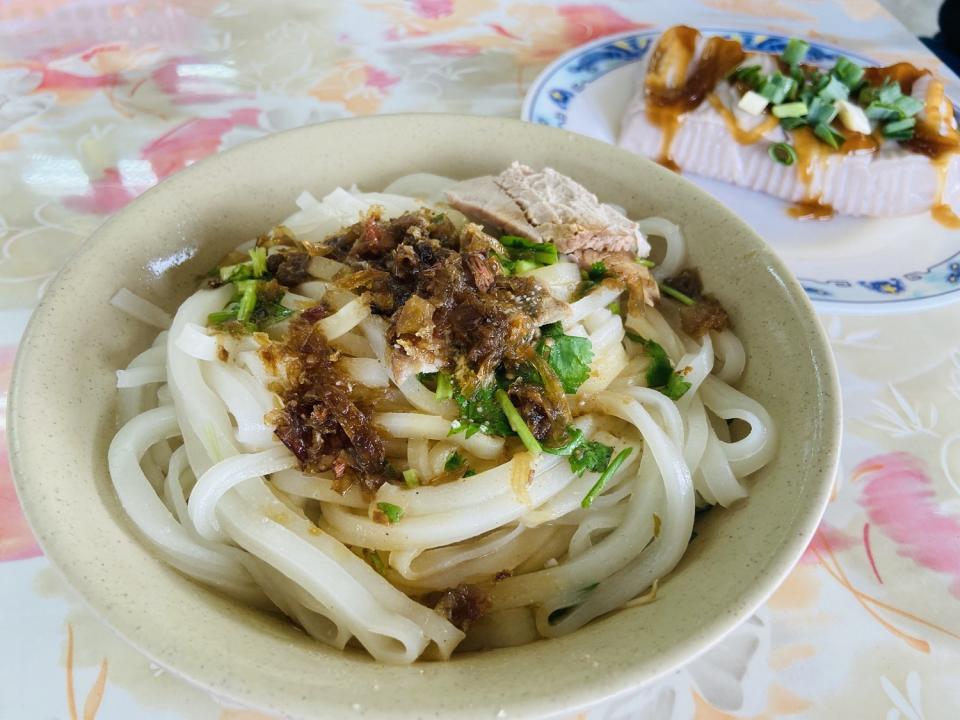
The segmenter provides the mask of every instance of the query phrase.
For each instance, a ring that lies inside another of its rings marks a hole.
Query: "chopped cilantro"
[[[574,449],[568,458],[572,472],[581,477],[586,470],[593,472],[602,472],[609,462],[613,452],[613,448],[596,441],[587,441]]]
[[[444,465],[444,472],[452,472],[457,470],[465,464],[465,459],[457,452],[453,452],[447,459]]]
[[[249,250],[250,261],[222,267],[210,274],[218,275],[222,283],[237,282],[262,278],[267,272],[266,262],[267,258],[266,249],[259,247]]]
[[[609,480],[630,454],[633,449],[628,447],[623,449],[606,467],[588,493],[581,502],[581,507],[585,508],[589,508],[594,500],[603,490],[606,484]]]
[[[565,428],[569,439],[566,443],[560,446],[552,448],[548,447],[542,447],[543,451],[553,455],[564,456],[568,456],[572,454],[576,448],[580,446],[584,440],[584,435],[583,431],[572,425]]]
[[[590,340],[586,338],[565,335],[559,322],[541,326],[542,337],[537,347],[537,351],[546,361],[556,374],[566,393],[575,393],[578,389],[590,376],[590,363],[594,357]]]
[[[679,373],[675,372],[665,350],[656,342],[645,338],[637,334],[627,331],[626,336],[632,341],[642,344],[646,353],[651,358],[651,363],[646,372],[646,380],[648,387],[659,391],[671,399],[675,401],[681,398],[691,386]]]
[[[385,502],[378,502],[377,507],[387,518],[390,524],[395,524],[399,522],[403,515],[403,509],[400,507],[391,503]]]
[[[540,443],[531,432],[524,419],[516,408],[512,403],[506,391],[502,389],[496,389],[495,396],[498,402],[511,427],[519,437],[528,451],[535,456],[539,454],[542,450]]]
[[[603,261],[598,261],[591,264],[589,269],[581,272],[582,281],[575,295],[579,298],[589,294],[598,283],[609,276],[609,271]]]
[[[478,473],[476,471],[472,469],[468,469],[463,475],[464,479],[475,475]]]
[[[509,436],[514,434],[498,400],[494,396],[497,389],[496,383],[492,382],[478,388],[470,398],[466,398],[457,389],[452,394],[453,399],[460,409],[460,417],[451,424],[450,436],[461,431],[465,431],[467,439],[477,432],[482,432],[488,435]]]
[[[558,260],[558,254],[556,246],[552,243],[538,243],[532,240],[518,236],[510,235],[505,235],[500,238],[500,242],[504,247],[512,260],[525,260],[534,262],[539,266],[555,264]]]
[[[690,388],[691,384],[682,378],[680,374],[676,372],[672,372],[665,386],[657,389],[669,398],[675,401],[680,399]]]
[[[587,271],[587,279],[596,282],[598,282],[608,276],[608,271],[604,261],[598,261],[591,264],[590,268]]]
[[[257,281],[248,280],[243,293],[235,295],[223,310],[210,313],[207,320],[209,326],[222,326],[228,323],[236,323],[246,331],[251,332],[262,330],[271,325],[286,319],[294,314],[294,310],[287,308],[278,302],[261,298],[257,294]]]

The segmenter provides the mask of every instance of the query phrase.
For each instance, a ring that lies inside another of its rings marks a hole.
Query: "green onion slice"
[[[851,90],[859,85],[865,73],[864,67],[840,55],[836,62],[833,72],[838,79]]]
[[[826,144],[834,149],[838,149],[846,140],[845,136],[831,127],[827,123],[823,122],[818,124],[814,127],[814,134]]]
[[[437,381],[435,395],[437,400],[451,399],[453,391],[450,374],[441,371],[437,375]]]
[[[777,162],[784,165],[789,166],[793,165],[797,159],[797,154],[794,148],[789,143],[775,143],[770,146],[768,152],[771,158]]]
[[[246,322],[250,318],[256,306],[257,298],[257,281],[253,280],[247,280],[236,283],[237,287],[241,294],[237,315],[238,322]]]
[[[377,502],[377,508],[384,513],[390,523],[395,524],[400,521],[404,513],[403,509],[400,507],[391,503],[385,502]]]
[[[806,42],[800,39],[792,38],[788,42],[784,50],[781,55],[783,62],[791,66],[796,65],[803,61],[811,46]]]
[[[779,118],[798,118],[807,114],[808,108],[807,104],[801,101],[794,102],[775,105],[772,109],[772,114]]]

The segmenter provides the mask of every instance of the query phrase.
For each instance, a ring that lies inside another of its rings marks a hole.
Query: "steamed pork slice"
[[[614,251],[627,251],[646,256],[651,249],[635,223],[611,206],[600,203],[596,196],[574,180],[549,168],[538,171],[514,161],[511,166],[497,176],[485,176],[458,183],[447,191],[447,200],[452,206],[471,218],[509,234],[517,235],[539,242],[554,242],[559,252],[572,252],[585,248]]]
[[[836,152],[813,137],[807,128],[787,134],[772,115],[753,116],[737,107],[741,94],[723,78],[708,91],[704,91],[698,104],[676,117],[674,123],[648,106],[648,78],[663,74],[649,66],[658,59],[655,51],[640,65],[638,87],[623,116],[618,144],[624,148],[699,175],[729,182],[794,202],[814,200],[843,214],[862,216],[896,216],[926,211],[942,203],[960,210],[960,155],[954,152],[932,162],[929,155],[913,151],[891,140],[877,147],[870,136],[860,136],[862,148]],[[917,116],[919,133],[942,138],[948,145],[957,133],[952,106],[944,95],[942,84],[926,73],[914,82],[910,94],[926,106]],[[769,155],[770,144],[789,141],[797,148],[798,162],[790,167],[773,161]],[[674,76],[673,82],[681,84],[694,80],[703,55],[704,39],[700,37],[682,78]],[[749,53],[736,66],[760,65],[765,73],[777,68],[775,56]],[[848,142],[857,140],[857,134],[848,132]]]

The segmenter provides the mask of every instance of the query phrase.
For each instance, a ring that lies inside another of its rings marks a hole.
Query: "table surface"
[[[681,22],[811,36],[886,60],[905,59],[946,72],[923,46],[873,0],[687,0],[566,4],[542,1],[442,0],[259,3],[254,0],[9,0],[0,4],[0,381],[4,403],[16,346],[30,312],[52,276],[102,219],[160,180],[201,157],[276,131],[336,117],[426,109],[516,117],[526,88],[548,61],[574,46],[612,32]],[[836,490],[817,535],[796,569],[760,611],[715,649],[661,681],[589,711],[588,718],[874,718],[928,720],[960,716],[960,341],[949,331],[960,322],[960,304],[931,312],[870,318],[822,316],[840,366],[845,408],[844,446]],[[112,634],[63,583],[42,555],[17,507],[2,435],[0,440],[0,718],[264,720],[265,716],[224,704],[155,666]]]

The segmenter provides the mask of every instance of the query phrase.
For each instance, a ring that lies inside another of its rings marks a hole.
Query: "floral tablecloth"
[[[595,37],[628,29],[684,22],[807,35],[889,60],[902,58],[946,72],[901,25],[872,0],[704,0],[573,2],[473,0],[397,0],[258,2],[254,0],[7,0],[0,4],[0,387],[6,388],[17,343],[31,311],[53,274],[101,221],[152,185],[206,155],[279,130],[347,115],[425,110],[517,116],[524,91],[543,66],[560,53]],[[800,564],[765,606],[722,644],[679,672],[586,714],[590,719],[865,718],[948,720],[960,717],[960,422],[960,310],[960,305],[920,314],[867,318],[823,316],[841,368],[846,417],[842,467],[824,522]],[[158,668],[113,635],[60,580],[38,549],[20,512],[0,439],[0,718],[263,720],[262,714],[228,706]]]

